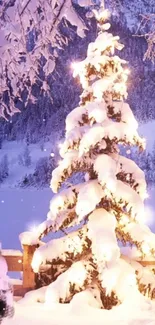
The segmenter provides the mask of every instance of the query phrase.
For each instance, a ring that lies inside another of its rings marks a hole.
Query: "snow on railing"
[[[16,280],[12,282],[14,287],[14,296],[24,296],[25,293],[31,290],[34,290],[36,286],[35,279],[35,274],[32,269],[31,264],[33,256],[33,255],[37,247],[37,245],[23,245],[23,252],[16,250],[2,250],[2,254],[5,258],[8,265],[8,271],[15,272],[23,272],[23,275],[22,280]],[[141,264],[141,265],[145,267],[148,266],[155,266],[155,260],[143,259],[145,260],[139,260],[138,258],[134,258],[134,260]],[[120,257],[125,258],[126,255],[122,254]]]

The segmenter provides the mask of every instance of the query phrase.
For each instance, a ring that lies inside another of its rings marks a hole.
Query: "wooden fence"
[[[25,293],[31,290],[35,289],[35,275],[32,269],[31,264],[34,252],[36,250],[36,246],[32,246],[24,245],[23,248],[23,252],[15,250],[2,250],[2,254],[5,258],[7,262],[8,266],[8,271],[15,272],[23,272],[22,281],[20,284],[15,282],[14,285],[14,295],[17,296],[24,296]],[[155,260],[153,261],[143,261],[137,260],[137,262],[138,262],[145,267],[146,266],[150,266],[155,267]]]
[[[23,272],[22,279],[21,283],[15,281],[13,282],[14,288],[14,295],[17,296],[22,296],[27,292],[34,289],[35,287],[35,275],[32,269],[31,264],[33,255],[36,248],[36,246],[30,246],[24,245],[23,248],[23,252],[15,250],[2,250],[2,254],[5,258],[8,265],[8,271],[13,272]]]

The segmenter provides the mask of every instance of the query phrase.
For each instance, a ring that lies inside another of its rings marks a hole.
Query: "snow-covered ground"
[[[149,310],[134,307],[133,304],[121,305],[117,307],[110,311],[106,310],[102,310],[96,309],[92,307],[86,306],[84,311],[82,308],[74,308],[69,305],[54,305],[50,308],[45,305],[40,303],[28,304],[21,304],[20,301],[17,303],[15,303],[15,315],[13,319],[8,319],[4,320],[3,325],[27,325],[30,323],[33,325],[44,325],[42,324],[51,325],[97,325],[149,325],[155,325],[155,306],[153,303]]]

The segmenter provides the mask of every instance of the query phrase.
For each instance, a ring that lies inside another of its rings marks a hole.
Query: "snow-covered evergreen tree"
[[[31,157],[29,147],[27,144],[23,153],[23,162],[24,166],[29,167],[31,164]]]
[[[6,153],[2,158],[0,162],[0,182],[1,182],[6,178],[8,177],[9,173],[9,168],[8,157]]]
[[[65,235],[61,238],[52,240],[46,244],[40,246],[35,252],[32,263],[33,270],[38,273],[48,264],[51,265],[46,280],[46,284],[52,282],[47,288],[45,299],[47,303],[58,302],[69,302],[80,305],[85,303],[96,307],[109,309],[127,299],[132,303],[138,303],[143,297],[139,291],[152,297],[154,288],[155,278],[152,272],[138,263],[121,254],[120,247],[132,245],[140,258],[151,256],[155,254],[155,236],[144,223],[144,200],[147,196],[144,172],[130,159],[120,155],[120,147],[136,146],[142,151],[145,146],[145,140],[140,137],[137,132],[138,124],[128,104],[124,101],[127,97],[127,81],[129,72],[126,66],[126,62],[114,54],[115,50],[120,51],[123,47],[118,38],[107,31],[110,27],[110,23],[105,23],[109,13],[101,8],[99,12],[95,12],[99,27],[98,35],[95,41],[89,44],[86,60],[74,64],[74,77],[79,76],[83,90],[79,105],[66,117],[66,132],[65,141],[61,144],[60,153],[62,159],[52,174],[51,187],[55,195],[51,202],[47,220],[43,223],[32,233],[21,236],[22,243],[39,243],[40,239],[51,231],[55,232],[62,230]],[[59,191],[62,184],[71,176],[78,172],[86,173],[84,182],[76,185],[72,184],[66,189]],[[67,229],[77,225],[77,229],[68,234]]]

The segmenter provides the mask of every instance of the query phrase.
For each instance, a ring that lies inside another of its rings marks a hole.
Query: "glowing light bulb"
[[[146,147],[146,139],[144,138],[142,138],[142,144],[144,150]]]
[[[53,153],[51,153],[51,157],[54,157],[56,155]]]
[[[71,66],[73,70],[77,69],[78,63],[76,62],[72,62]]]
[[[63,145],[62,143],[59,143],[58,146],[59,149],[61,149]]]
[[[149,198],[149,194],[146,192],[144,196],[144,200],[145,199]]]
[[[145,242],[141,245],[142,250],[144,254],[149,254],[150,253],[150,249],[149,245]]]
[[[33,233],[37,232],[37,228],[39,228],[35,225],[31,225],[33,226],[30,226],[29,231],[31,232],[35,232]]]
[[[28,225],[28,231],[32,233],[37,233],[39,224],[40,223],[36,221],[36,223],[34,220],[34,222]]]
[[[125,72],[128,76],[130,74],[130,70],[129,69],[125,69],[124,73]]]
[[[101,9],[97,11],[98,10],[93,10],[93,14],[94,13],[96,18],[98,21],[103,20],[105,21],[106,20],[109,18],[110,14],[109,10],[106,9],[105,11],[104,7],[105,6],[101,7]]]
[[[120,220],[120,224],[123,225],[127,224],[129,221],[128,217],[124,215],[122,215]]]
[[[73,62],[71,65],[72,68],[74,72],[73,73],[73,77],[77,77],[75,76],[79,75],[79,68],[80,70],[79,63],[77,62]]]

